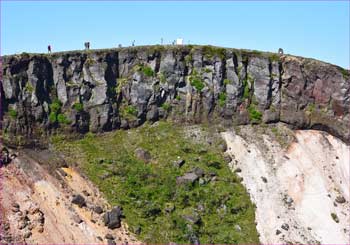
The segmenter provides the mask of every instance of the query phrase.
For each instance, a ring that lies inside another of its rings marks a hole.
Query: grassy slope
[[[151,243],[164,243],[168,242],[189,243],[189,235],[196,234],[202,244],[215,243],[259,243],[255,223],[254,208],[246,191],[237,178],[224,162],[223,157],[217,146],[218,142],[211,145],[195,143],[185,136],[181,128],[165,122],[160,122],[153,125],[145,125],[139,128],[126,131],[118,131],[97,136],[89,134],[83,139],[77,141],[65,140],[59,136],[52,139],[57,150],[65,153],[66,157],[79,163],[81,168],[106,196],[112,205],[122,205],[127,223],[132,230],[141,227],[140,240]],[[194,167],[201,167],[206,173],[215,172],[218,177],[218,181],[211,181],[203,185],[199,185],[198,181],[193,185],[176,186],[176,178]],[[139,147],[148,150],[152,156],[152,163],[146,164],[135,157],[134,150]],[[202,221],[198,224],[188,224],[182,215],[192,215],[196,213],[200,215]],[[173,161],[179,157],[187,161],[180,169],[173,166]],[[174,211],[169,214],[163,210],[170,206],[175,206]],[[210,162],[219,162],[220,167],[208,166]],[[197,211],[198,205],[204,206],[204,211]],[[241,231],[235,230],[235,223],[241,227]]]

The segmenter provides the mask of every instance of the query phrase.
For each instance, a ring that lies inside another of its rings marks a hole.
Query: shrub
[[[227,96],[225,92],[222,92],[220,93],[218,99],[219,97],[219,104],[221,107],[225,106]]]
[[[261,112],[256,109],[254,105],[250,104],[250,106],[248,108],[249,115],[250,119],[252,122],[253,123],[259,123],[261,122],[262,114]]]
[[[126,85],[128,81],[128,79],[126,78],[119,78],[118,80],[117,78],[117,84],[116,89],[115,89],[117,94],[119,94],[121,91],[122,87]]]
[[[189,79],[190,81],[191,86],[195,87],[196,90],[200,92],[205,86],[200,76],[196,70],[194,69],[192,72],[192,74]]]
[[[62,103],[57,99],[55,99],[51,105],[50,103],[50,108],[51,112],[53,112],[58,113],[62,105]]]
[[[181,100],[181,96],[179,95],[177,95],[176,98],[176,100]]]
[[[162,84],[166,83],[166,77],[164,73],[165,72],[161,72],[159,75],[159,79]]]
[[[169,111],[171,109],[171,105],[168,103],[164,103],[160,106],[166,111]]]
[[[90,57],[88,57],[85,62],[85,63],[87,66],[88,67],[93,65],[94,63],[95,65],[95,60],[94,60]]]
[[[136,116],[138,112],[136,107],[131,105],[130,105],[126,107],[126,113],[128,113],[128,114]]]
[[[275,62],[280,60],[280,59],[279,55],[275,54],[273,54],[269,56],[269,61],[271,62]]]
[[[34,90],[33,86],[28,82],[27,82],[25,87],[26,88],[24,89],[30,93],[32,93]]]
[[[75,103],[73,106],[74,109],[79,112],[83,111],[84,107],[83,109],[83,104],[81,103]]]
[[[225,57],[225,50],[224,48],[220,48],[208,45],[207,45],[203,47],[203,52],[206,58],[211,58],[215,56],[219,57],[220,59],[224,59]]]
[[[195,87],[196,90],[200,92],[204,87],[205,87],[203,83],[200,79],[196,78],[193,78],[191,81],[191,86]]]
[[[9,112],[8,112],[11,118],[16,119],[18,114],[16,110],[12,109],[9,109]]]
[[[145,76],[150,77],[154,76],[154,72],[152,68],[148,66],[144,66],[143,68],[142,66],[142,71]]]
[[[251,54],[256,55],[261,55],[262,53],[262,52],[257,50],[253,50],[252,49]]]
[[[185,58],[185,64],[187,65],[191,64],[193,60],[192,59],[192,55],[190,54],[188,55],[186,55]]]
[[[307,111],[311,112],[310,113],[314,112],[316,107],[314,103],[310,103],[307,108]]]
[[[204,69],[205,73],[211,73],[213,71],[209,68],[206,68]]]
[[[131,105],[125,105],[125,104],[120,107],[120,115],[124,118],[131,119],[137,116],[138,112],[137,108],[135,106]]]
[[[57,121],[61,124],[69,124],[72,122],[63,114],[58,114],[57,117]]]
[[[57,121],[57,116],[56,112],[51,112],[49,115],[49,119],[50,123],[56,123]]]
[[[247,79],[243,80],[243,98],[246,99],[250,97],[250,90],[249,85]]]

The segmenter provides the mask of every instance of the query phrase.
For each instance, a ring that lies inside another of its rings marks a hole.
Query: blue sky
[[[136,45],[159,44],[162,37],[165,43],[169,43],[178,37],[183,37],[185,43],[200,44],[208,44],[229,47],[253,49],[267,51],[276,51],[280,46],[288,53],[295,55],[315,58],[349,68],[349,1],[312,1],[308,2],[302,1],[293,2],[281,1],[262,2],[216,1],[195,2],[185,1],[124,2],[112,1],[103,2],[99,1],[80,1],[76,2],[60,1],[1,1],[1,54],[10,54],[24,52],[46,52],[46,46],[50,43],[55,51],[82,49],[84,41],[90,41],[92,48],[107,48],[116,47],[119,43],[127,47],[134,39]]]

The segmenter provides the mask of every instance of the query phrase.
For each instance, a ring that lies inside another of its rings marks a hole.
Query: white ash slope
[[[312,130],[302,131],[294,131],[296,140],[285,150],[272,134],[259,134],[251,126],[241,128],[241,134],[243,138],[233,132],[225,132],[221,134],[228,144],[227,152],[233,159],[230,167],[237,172],[243,178],[243,182],[257,207],[256,212],[257,229],[260,234],[260,242],[265,243],[271,243],[278,244],[290,242],[295,243],[350,244],[349,227],[350,222],[349,213],[350,184],[349,167],[350,162],[349,147],[340,140],[326,133]],[[284,128],[279,125],[279,129]]]

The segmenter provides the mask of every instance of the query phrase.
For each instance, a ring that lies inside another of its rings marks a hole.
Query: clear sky
[[[281,1],[262,2],[216,1],[195,2],[185,1],[124,2],[116,1],[80,1],[76,2],[62,1],[5,1],[1,0],[1,54],[10,54],[24,52],[46,52],[47,45],[51,44],[54,51],[82,49],[84,41],[90,41],[92,48],[110,48],[118,45],[129,46],[132,40],[136,40],[135,45],[156,44],[163,38],[165,43],[169,43],[178,37],[184,38],[185,43],[200,44],[208,44],[226,47],[243,48],[267,51],[276,51],[281,46],[286,53],[300,56],[311,57],[349,68],[349,1],[312,1],[308,2],[302,1],[293,2]]]

